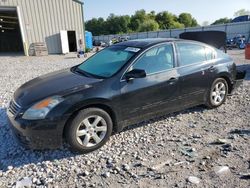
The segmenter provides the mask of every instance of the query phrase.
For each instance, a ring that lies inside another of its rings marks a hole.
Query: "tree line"
[[[140,32],[155,31],[160,30],[175,29],[189,27],[194,27],[199,26],[196,19],[189,13],[182,13],[178,16],[167,11],[160,12],[156,14],[156,12],[152,11],[149,13],[142,9],[135,12],[135,14],[131,16],[128,15],[118,16],[114,14],[110,14],[106,20],[103,18],[94,18],[90,20],[85,23],[86,30],[90,31],[95,36],[99,35],[120,34],[134,32]],[[229,23],[233,20],[230,18],[220,18],[210,25],[223,24]],[[234,13],[235,17],[243,15],[250,14],[249,10],[242,9]]]
[[[140,32],[153,31],[169,29],[192,27],[198,26],[196,19],[189,13],[182,13],[177,16],[167,11],[164,11],[156,14],[156,12],[152,10],[149,14],[144,10],[136,11],[134,15],[130,16],[129,15],[119,16],[112,14],[105,20],[104,18],[94,18],[86,22],[85,26],[87,31],[91,31],[93,35],[119,34],[133,32]]]

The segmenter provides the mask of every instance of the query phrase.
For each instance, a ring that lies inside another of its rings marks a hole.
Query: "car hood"
[[[23,85],[15,92],[14,97],[15,102],[19,104],[20,106],[25,107],[30,105],[41,100],[50,96],[57,95],[65,95],[74,92],[92,87],[95,83],[103,81],[101,79],[91,78],[80,75],[76,73],[74,73],[69,69],[65,69],[67,70],[63,70],[50,73],[36,78],[28,82]]]

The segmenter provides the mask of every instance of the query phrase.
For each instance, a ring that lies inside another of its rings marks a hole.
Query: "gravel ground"
[[[6,118],[6,107],[14,92],[20,85],[31,79],[43,74],[75,65],[83,60],[75,58],[75,54],[64,56],[32,57],[0,57],[0,177],[0,187],[110,187],[212,187],[250,187],[250,61],[244,60],[243,51],[234,50],[229,52],[242,69],[248,69],[248,75],[242,86],[227,100],[226,104],[217,109],[209,110],[203,107],[197,107],[145,122],[130,128],[123,132],[112,136],[109,142],[99,150],[86,155],[77,155],[70,152],[64,147],[55,151],[32,151],[21,148],[12,137]]]

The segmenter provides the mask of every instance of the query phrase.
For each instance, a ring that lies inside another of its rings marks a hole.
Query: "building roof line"
[[[85,3],[81,0],[72,0],[83,5]]]

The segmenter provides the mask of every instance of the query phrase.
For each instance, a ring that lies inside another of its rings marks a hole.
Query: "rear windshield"
[[[107,48],[101,51],[95,55],[85,61],[85,62],[78,66],[78,70],[79,69],[87,74],[94,76],[105,78],[111,77],[112,76],[116,73],[141,49],[137,48],[136,48],[124,46],[119,46],[115,45]]]

